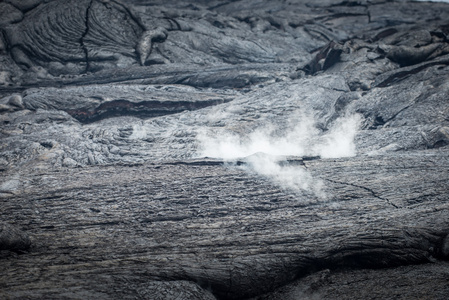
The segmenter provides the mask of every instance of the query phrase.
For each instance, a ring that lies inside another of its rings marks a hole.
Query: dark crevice
[[[82,48],[85,55],[85,59],[86,63],[85,73],[89,72],[90,68],[90,64],[89,57],[88,49],[85,44],[84,41],[84,40],[87,35],[89,31],[89,18],[90,10],[93,4],[93,2],[95,0],[92,0],[91,2],[90,0],[88,7],[86,8],[85,19],[85,30],[82,35],[80,39],[80,43]]]
[[[43,141],[45,142],[41,142],[40,145],[43,147],[47,149],[49,149],[53,148],[53,143],[49,141]]]
[[[393,27],[403,25],[412,25],[415,23],[411,21],[394,20],[386,20],[385,28],[386,27]]]
[[[222,166],[226,164],[226,162],[220,159],[215,159],[205,157],[207,158],[188,160],[183,161],[179,161],[164,163],[167,165],[178,165],[197,166]]]
[[[343,185],[347,185],[362,189],[367,191],[371,194],[376,198],[384,201],[395,208],[400,208],[389,200],[389,199],[379,196],[376,192],[369,188],[362,186],[346,182],[342,182],[330,179],[324,179],[327,181],[334,183]]]
[[[395,255],[391,255],[391,247],[387,246],[378,245],[372,248],[368,246],[363,246],[363,241],[360,246],[351,246],[339,249],[330,254],[329,257],[323,267],[333,270],[344,270],[350,268],[365,269],[363,268],[376,269],[390,268],[416,264],[430,263],[429,254],[422,250],[415,248],[402,248],[403,252],[408,254],[403,256]]]
[[[337,14],[328,15],[320,17],[315,18],[316,21],[328,21],[340,18],[347,17],[357,17],[357,16],[361,17],[365,17],[368,15],[365,13],[335,13]]]
[[[37,0],[36,3],[32,4],[32,2],[28,1],[25,2],[29,5],[25,8],[22,7],[22,9],[16,5],[14,5],[14,2],[9,1],[6,3],[13,6],[19,10],[24,14],[30,11],[43,4],[42,1],[38,2]],[[22,1],[24,2],[26,1]]]
[[[168,17],[165,17],[163,18],[167,20],[171,23],[169,24],[174,24],[174,25],[176,28],[176,30],[182,31],[182,28],[178,21],[176,19]]]
[[[374,120],[373,125],[372,125],[367,129],[373,130],[371,129],[376,129],[381,126],[385,125],[386,121],[384,120],[382,116],[376,116]]]
[[[284,30],[283,25],[278,22],[270,18],[268,21],[270,24],[272,26],[279,30]]]
[[[7,50],[11,50],[9,49],[10,47],[10,42],[9,42],[6,34],[4,30],[5,29],[0,28],[0,43],[2,43],[6,46]],[[0,51],[1,53],[1,49]]]
[[[407,109],[411,106],[411,105],[411,104],[404,107],[397,112],[392,116],[385,121],[385,123],[387,123],[394,119],[401,113]]]
[[[378,33],[372,40],[372,42],[376,42],[382,39],[392,35],[398,32],[398,30],[394,28],[388,28]]]
[[[448,145],[448,141],[444,140],[440,140],[436,142],[430,147],[428,148],[435,149],[436,149],[444,147]]]
[[[27,49],[21,45],[14,45],[9,49],[11,54],[11,58],[16,62],[16,64],[23,68],[24,67],[27,69],[33,67],[34,63],[29,58],[35,57],[35,55],[28,49]],[[22,57],[17,51],[21,51],[24,56]]]
[[[412,67],[405,67],[400,70],[393,71],[391,75],[380,75],[381,79],[375,81],[379,81],[373,85],[375,87],[387,87],[394,83],[400,82],[402,80],[410,76],[411,75],[419,73],[421,71],[433,66],[440,65],[449,65],[449,61],[436,61],[432,62],[424,63],[420,65]]]
[[[320,71],[324,71],[340,61],[340,57],[343,52],[343,47],[339,44],[331,40],[327,45],[320,49],[320,51],[316,55],[303,69],[308,75],[313,75]]]
[[[148,118],[161,116],[178,113],[184,111],[195,110],[232,101],[232,99],[209,99],[211,100],[194,102],[188,101],[173,101],[169,102],[153,101],[143,101],[134,103],[127,100],[117,100],[104,103],[93,109],[86,109],[66,110],[67,113],[82,123],[86,124],[101,120],[106,118],[122,116],[134,116],[144,118]]]
[[[364,7],[368,7],[368,5],[364,4],[360,1],[342,1],[341,3],[335,4],[330,5],[330,7],[338,7],[342,6],[349,7],[355,7],[359,6]]]
[[[239,1],[240,0],[229,0],[231,1],[226,1],[223,3],[218,4],[214,6],[209,7],[206,9],[210,10],[213,10],[227,5],[231,3]]]
[[[367,128],[370,130],[376,129],[383,126],[394,119],[401,113],[410,107],[413,104],[410,104],[397,111],[395,114],[389,118],[385,120],[382,116],[379,115],[375,117],[373,124],[369,127]]]
[[[319,39],[320,37],[324,40],[328,42],[332,41],[332,38],[327,36],[327,35],[322,32],[313,29],[306,26],[304,26],[303,30],[311,36],[311,37]]]
[[[167,165],[177,165],[200,166],[241,166],[249,164],[246,158],[240,158],[232,160],[223,160],[219,158],[202,157],[204,158],[193,159],[180,161],[176,161],[165,163]],[[303,157],[287,157],[278,161],[277,160],[277,164],[282,167],[289,166],[301,166],[307,168],[305,162],[320,159],[320,156],[305,156]]]

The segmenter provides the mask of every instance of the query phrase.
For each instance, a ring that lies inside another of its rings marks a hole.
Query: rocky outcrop
[[[351,299],[420,298],[445,299],[448,292],[449,224],[448,190],[449,168],[449,76],[449,4],[400,1],[104,1],[9,1],[1,2],[0,77],[0,269],[0,298],[23,299],[97,298],[102,299]]]

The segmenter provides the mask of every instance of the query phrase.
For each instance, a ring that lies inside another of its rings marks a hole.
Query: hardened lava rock
[[[55,75],[66,73],[71,74],[76,74],[101,68],[103,64],[108,66],[108,61],[130,64],[138,59],[135,49],[144,30],[132,17],[125,7],[112,1],[80,0],[82,1],[52,1],[41,4],[27,13],[25,18],[22,22],[11,24],[4,29],[8,45],[15,62],[26,67],[43,66],[51,73]]]
[[[262,0],[256,1],[130,0],[5,0],[0,5],[0,299],[6,299],[341,299],[446,299],[449,292],[448,278],[449,240],[449,40],[449,3],[396,0],[346,1]]]

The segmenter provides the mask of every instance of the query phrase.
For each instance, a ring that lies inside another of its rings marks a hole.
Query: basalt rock
[[[31,245],[30,239],[25,233],[18,229],[6,223],[1,224],[0,237],[0,250],[20,251],[24,251],[29,249]],[[13,184],[15,183],[10,183]]]
[[[0,299],[299,299],[421,299],[446,299],[449,250],[449,99],[449,4],[405,1],[196,1],[8,0],[0,4]]]

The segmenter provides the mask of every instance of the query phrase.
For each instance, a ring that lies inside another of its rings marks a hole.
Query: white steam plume
[[[354,140],[360,121],[360,115],[346,116],[336,120],[331,128],[324,133],[317,129],[313,114],[297,113],[292,115],[281,125],[271,124],[259,127],[251,133],[246,135],[241,135],[221,129],[202,130],[197,137],[200,143],[199,156],[219,158],[229,161],[244,158],[251,170],[270,179],[276,184],[284,188],[310,191],[319,196],[323,196],[322,184],[319,180],[315,179],[301,166],[281,165],[279,161],[284,160],[283,156],[319,156],[325,158],[347,157],[357,155]]]
[[[324,158],[329,158],[350,157],[356,155],[356,147],[354,141],[357,131],[360,125],[361,119],[360,115],[354,113],[354,115],[342,117],[336,120],[334,124],[326,134],[322,136],[323,141],[316,143],[316,148],[313,154],[317,154]]]

